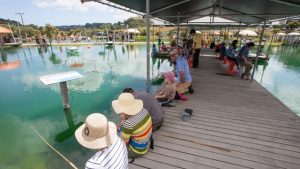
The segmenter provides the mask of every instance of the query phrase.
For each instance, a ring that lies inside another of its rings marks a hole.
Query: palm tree
[[[55,36],[55,35],[57,32],[57,28],[56,27],[49,24],[46,24],[44,30],[44,32],[49,39],[50,46],[51,44],[52,46],[52,41]]]

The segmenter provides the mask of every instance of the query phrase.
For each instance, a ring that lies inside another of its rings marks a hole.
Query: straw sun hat
[[[129,93],[122,93],[118,98],[118,100],[115,100],[112,102],[112,106],[114,110],[117,114],[123,113],[129,115],[135,115],[140,112],[143,108],[143,102],[144,101],[135,99],[133,95]]]
[[[110,146],[113,142],[116,136],[117,136],[117,132],[116,125],[112,122],[107,121],[107,118],[103,115],[99,113],[94,113],[89,115],[86,119],[84,124],[79,127],[75,132],[75,136],[78,142],[83,146],[90,149],[101,149]]]

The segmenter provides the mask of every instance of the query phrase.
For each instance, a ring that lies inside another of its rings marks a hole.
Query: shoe
[[[194,92],[194,88],[193,90],[192,86],[191,84],[188,88],[188,92],[191,94],[195,93]]]
[[[184,111],[190,115],[191,116],[193,112],[193,110],[191,109],[185,109]]]
[[[131,163],[132,164],[135,160],[133,157],[128,163]]]

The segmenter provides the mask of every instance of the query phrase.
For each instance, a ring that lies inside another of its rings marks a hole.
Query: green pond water
[[[300,117],[300,56],[300,46],[282,46],[280,47],[273,47],[269,49],[267,47],[265,50],[266,53],[269,53],[270,59],[266,64],[263,63],[258,66],[254,78],[271,93],[280,100],[288,107]]]
[[[51,144],[79,167],[83,168],[85,163],[95,152],[82,147],[77,142],[72,134],[75,128],[82,123],[87,115],[94,112],[104,113],[111,120],[118,123],[118,118],[112,110],[111,101],[116,99],[124,87],[132,87],[137,90],[146,90],[146,49],[145,45],[137,46],[118,45],[113,48],[107,48],[103,46],[79,47],[78,53],[71,53],[66,51],[68,47],[31,47],[4,49],[1,53],[1,63],[4,59],[9,63],[20,61],[19,67],[9,70],[0,71],[0,142],[0,168],[18,169],[23,168],[33,169],[54,168],[69,168],[69,165],[45,145],[33,131],[34,126]],[[254,78],[296,113],[300,114],[300,89],[300,48],[286,47],[275,47],[270,49],[270,60],[267,64],[259,66]],[[46,86],[39,80],[39,76],[62,72],[75,70],[84,75],[84,78],[68,82],[71,110],[64,111],[62,107],[59,85],[55,84]],[[168,61],[157,60],[152,62],[151,77],[156,77],[159,71],[163,71],[171,69]],[[67,55],[77,55],[72,57]],[[152,87],[153,92],[156,87]]]
[[[120,46],[112,48],[106,48],[103,46],[79,47],[78,52],[72,53],[66,51],[68,47],[39,47],[31,47],[4,49],[1,53],[1,62],[4,60],[11,64],[14,61],[20,61],[20,66],[15,69],[0,71],[0,139],[0,168],[28,168],[32,169],[37,168],[69,168],[68,164],[49,149],[33,131],[33,127],[37,129],[50,143],[78,166],[82,168],[87,160],[95,152],[87,150],[79,145],[72,134],[75,128],[83,122],[86,116],[94,112],[99,112],[104,113],[111,121],[118,122],[118,119],[111,106],[111,101],[117,98],[124,87],[131,87],[137,90],[146,90],[146,46]],[[69,94],[71,109],[65,112],[62,107],[59,84],[55,84],[46,86],[39,80],[39,76],[68,71],[75,70],[84,75],[84,78],[68,82]],[[155,78],[162,69],[171,69],[167,60],[156,60],[152,67],[151,76]]]

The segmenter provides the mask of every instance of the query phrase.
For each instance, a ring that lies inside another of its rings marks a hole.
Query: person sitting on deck
[[[179,94],[181,94],[189,91],[191,94],[193,90],[191,86],[192,79],[189,71],[189,67],[187,61],[184,56],[185,55],[179,56],[178,55],[178,51],[175,49],[173,49],[170,53],[171,60],[175,65],[175,70],[177,78],[177,87],[176,89]]]
[[[137,92],[135,91],[131,88],[125,88],[123,91],[123,93],[130,93],[134,95],[135,99],[138,99],[143,101],[143,107],[150,113],[152,120],[152,127],[153,131],[155,131],[159,129],[162,126],[163,122],[163,117],[165,113],[164,109],[163,109],[153,95],[150,94],[146,92],[141,91]]]
[[[225,42],[222,42],[220,46],[219,45],[220,51],[219,56],[219,60],[223,60],[226,55],[226,49]]]
[[[251,73],[249,72],[252,70],[253,66],[250,58],[248,58],[249,54],[249,51],[256,45],[252,42],[250,42],[248,43],[239,50],[237,59],[238,59],[240,66],[244,66],[245,68],[245,72],[243,73],[242,74],[241,78],[247,80],[251,79],[250,78]]]
[[[75,133],[75,136],[78,142],[84,147],[90,149],[99,150],[86,162],[85,169],[103,169],[109,168],[128,169],[128,153],[126,149],[126,146],[122,139],[117,135],[117,130],[116,126],[113,122],[109,122],[105,116],[99,113],[93,113],[86,118],[85,123],[78,128]]]
[[[152,120],[150,115],[147,110],[143,108],[143,101],[135,99],[133,95],[129,93],[121,93],[117,100],[112,101],[112,106],[114,110],[119,116],[121,120],[120,129],[120,133],[123,140],[126,143],[128,151],[128,157],[134,159],[142,156],[148,152],[149,148],[153,148],[152,131]]]
[[[164,74],[165,78],[166,85],[165,87],[162,91],[158,93],[155,97],[159,102],[162,106],[168,106],[166,105],[173,101],[174,100],[176,93],[176,86],[175,77],[173,72],[167,72]]]
[[[238,40],[233,40],[232,44],[229,46],[226,52],[226,56],[228,60],[233,61],[234,61],[237,67],[239,66],[238,63],[238,62],[235,56],[237,46]]]

